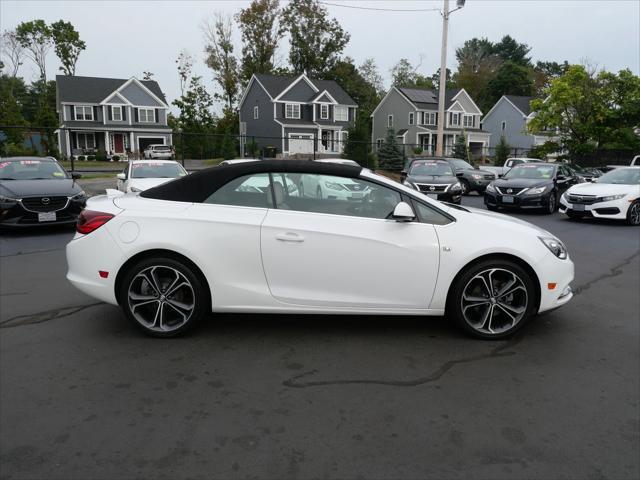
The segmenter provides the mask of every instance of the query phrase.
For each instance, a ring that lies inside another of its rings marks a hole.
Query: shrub
[[[499,142],[495,148],[495,152],[494,165],[503,166],[510,154],[511,148],[508,144],[502,135]]]
[[[95,158],[98,161],[106,161],[107,159],[106,151],[100,149],[96,151]]]
[[[113,155],[111,158],[112,161],[120,161],[120,156],[118,155]]]
[[[399,171],[402,169],[404,161],[402,153],[398,147],[394,130],[393,129],[389,129],[384,143],[380,147],[378,151],[379,166],[381,169],[393,171]]]
[[[413,153],[416,155],[421,155],[423,152],[423,148],[418,146],[413,148]]]
[[[88,155],[87,158],[88,161],[94,161],[96,160],[96,156],[94,155]]]
[[[86,160],[86,156],[84,155],[79,155],[78,157],[77,155],[77,160],[80,161],[84,161]]]

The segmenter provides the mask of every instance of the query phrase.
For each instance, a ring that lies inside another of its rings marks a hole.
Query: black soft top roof
[[[324,163],[305,160],[259,160],[248,162],[222,165],[202,170],[170,182],[147,190],[141,193],[140,197],[165,200],[200,203],[221,187],[233,179],[250,174],[261,173],[275,173],[279,172],[329,175],[353,178],[358,177],[363,167],[333,163]]]

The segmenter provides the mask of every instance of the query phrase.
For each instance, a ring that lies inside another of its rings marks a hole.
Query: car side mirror
[[[556,180],[560,181],[564,181],[568,179],[567,178],[565,175],[558,175],[556,178]]]
[[[71,172],[71,178],[75,180],[78,179],[79,179],[83,176],[80,173],[76,172]]]
[[[462,172],[457,172],[456,175],[456,177],[460,177],[460,178],[464,177],[464,173]]]
[[[405,170],[402,170],[400,174],[400,178],[402,182],[403,181],[407,178],[408,174],[409,173]]]
[[[502,178],[504,175],[505,174],[502,173],[498,174],[498,178]]]
[[[124,173],[119,173],[116,175],[117,179],[122,180],[126,180],[126,177]]]
[[[414,212],[411,206],[405,202],[399,202],[394,209],[392,216],[392,218],[398,222],[409,222],[414,221],[416,217]]]

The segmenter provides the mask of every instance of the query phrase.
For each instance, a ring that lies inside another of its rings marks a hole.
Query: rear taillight
[[[94,211],[85,209],[79,215],[76,227],[77,232],[83,234],[87,234],[92,232],[100,227],[114,217],[114,215],[109,213]]]

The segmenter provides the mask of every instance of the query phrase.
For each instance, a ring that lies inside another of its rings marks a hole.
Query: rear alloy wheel
[[[453,314],[459,325],[476,337],[487,339],[497,339],[507,337],[517,332],[536,311],[536,297],[533,282],[528,273],[518,265],[508,261],[497,261],[481,262],[467,271],[458,279],[449,300],[448,313]]]
[[[640,225],[640,201],[636,201],[631,204],[628,210],[627,215],[627,221],[630,225],[635,226]]]
[[[168,337],[177,335],[185,331],[209,312],[208,295],[198,275],[193,272],[191,268],[172,258],[157,258],[143,260],[129,269],[122,282],[120,294],[120,304],[128,318],[149,335],[159,337]]]

